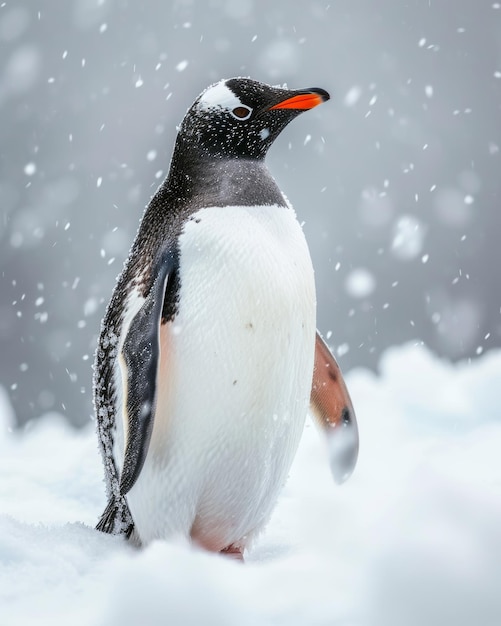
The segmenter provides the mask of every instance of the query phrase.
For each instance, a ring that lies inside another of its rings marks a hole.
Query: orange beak
[[[323,90],[304,92],[293,96],[271,107],[270,110],[281,109],[292,109],[305,110],[310,109],[321,104],[330,98],[329,94]]]

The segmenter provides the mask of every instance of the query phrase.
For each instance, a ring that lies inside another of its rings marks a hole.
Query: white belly
[[[306,241],[292,209],[274,206],[258,207],[217,207],[201,210],[187,224],[180,240],[180,268],[181,284],[178,315],[173,323],[162,326],[159,394],[151,445],[141,475],[127,497],[137,530],[143,542],[176,534],[189,536],[209,549],[219,550],[234,542],[242,545],[267,521],[290,467],[301,435],[310,396],[313,366],[315,329],[315,297],[313,271]]]

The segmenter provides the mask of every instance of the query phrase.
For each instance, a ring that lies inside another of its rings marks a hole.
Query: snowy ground
[[[0,625],[55,624],[118,626],[195,624],[218,625],[475,626],[501,625],[501,421],[499,407],[501,352],[489,353],[474,363],[454,366],[440,362],[421,347],[406,346],[388,351],[382,362],[382,378],[360,370],[347,377],[360,424],[361,454],[355,474],[343,487],[336,487],[330,477],[321,439],[313,426],[308,425],[290,478],[268,529],[248,555],[246,566],[181,545],[159,542],[142,551],[133,550],[118,539],[92,530],[104,503],[102,472],[92,425],[82,433],[74,431],[57,416],[46,416],[20,434],[10,432],[13,419],[3,393],[0,397]]]

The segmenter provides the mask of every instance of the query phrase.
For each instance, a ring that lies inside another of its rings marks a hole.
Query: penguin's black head
[[[320,104],[331,98],[325,90],[318,88],[291,90],[274,87],[247,78],[233,78],[220,81],[209,87],[201,94],[187,112],[180,129],[179,138],[192,149],[197,150],[200,155],[215,158],[240,158],[263,159],[270,146],[287,124],[299,114]]]

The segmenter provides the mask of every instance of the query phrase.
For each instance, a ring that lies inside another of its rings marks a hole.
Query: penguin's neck
[[[283,196],[265,164],[264,159],[213,157],[199,154],[193,150],[187,150],[178,144],[174,151],[169,174],[164,189],[179,201],[201,207],[217,206],[286,205]]]

